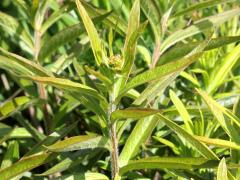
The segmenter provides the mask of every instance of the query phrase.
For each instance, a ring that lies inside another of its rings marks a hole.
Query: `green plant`
[[[239,179],[239,131],[240,127],[238,95],[239,91],[238,78],[240,50],[237,43],[240,39],[239,32],[239,19],[240,12],[239,3],[232,0],[211,0],[192,3],[179,0],[171,1],[144,0],[124,1],[95,1],[89,2],[82,0],[71,1],[37,0],[32,1],[24,0],[9,1],[5,0],[1,6],[4,10],[0,12],[0,30],[2,34],[0,53],[0,65],[2,76],[1,100],[6,100],[0,108],[1,132],[0,144],[2,149],[0,179],[5,179],[26,177],[40,179],[44,176],[59,179],[137,179],[141,177],[160,179],[179,178],[210,179]],[[11,11],[12,7],[16,8],[17,12]],[[191,21],[187,22],[189,16]]]

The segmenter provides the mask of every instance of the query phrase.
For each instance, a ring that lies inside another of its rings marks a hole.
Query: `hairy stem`
[[[111,167],[112,179],[115,179],[116,176],[118,176],[119,172],[118,151],[118,142],[116,128],[116,123],[111,123],[111,113],[116,110],[116,105],[113,103],[114,99],[114,93],[110,92],[109,99],[109,107],[108,112],[109,128],[110,128],[109,133],[110,131],[109,135],[111,140]]]

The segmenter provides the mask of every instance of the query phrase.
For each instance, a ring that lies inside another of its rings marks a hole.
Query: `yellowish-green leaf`
[[[7,151],[4,156],[3,161],[2,159],[1,169],[6,168],[10,166],[17,160],[18,160],[19,156],[19,145],[17,141],[10,141],[8,147]]]
[[[95,28],[93,23],[91,19],[87,13],[85,9],[80,1],[81,0],[76,0],[76,4],[77,4],[78,11],[82,19],[84,25],[88,34],[92,48],[96,62],[99,66],[102,63],[108,64],[107,63],[106,55],[104,53],[102,44],[96,29]]]
[[[237,0],[207,0],[202,2],[196,3],[195,3],[191,6],[181,11],[176,13],[173,17],[175,17],[187,14],[191,12],[196,10],[198,11],[204,8],[205,8],[217,5],[223,3],[232,2]]]
[[[56,180],[78,180],[76,179],[82,180],[80,179],[89,180],[109,180],[109,179],[106,175],[98,173],[86,172],[88,173],[80,174],[80,173],[78,174],[64,175],[55,179]]]
[[[128,74],[132,66],[132,64],[134,60],[136,48],[136,45],[137,39],[139,35],[136,35],[139,27],[140,19],[140,4],[139,0],[135,0],[129,16],[128,27],[126,35],[126,38],[123,51],[124,57],[124,61],[123,70],[127,72],[127,74]],[[135,37],[135,38],[132,37],[136,36]]]
[[[202,43],[202,41],[198,42],[190,42],[186,44],[184,44],[180,43],[170,49],[162,55],[159,59],[157,64],[158,66],[166,63],[180,58],[185,56],[185,55],[189,53],[195,48]],[[212,38],[211,40],[204,50],[204,51],[208,51],[223,46],[236,42],[240,41],[240,36],[228,36],[224,37]]]
[[[183,120],[186,127],[186,130],[191,134],[193,134],[193,124],[191,120],[190,116],[186,109],[184,105],[175,93],[171,90],[170,93],[170,98],[173,103],[177,109]]]
[[[217,160],[218,158],[214,153],[214,152],[209,149],[206,145],[197,140],[194,136],[190,134],[184,129],[172,121],[165,117],[159,113],[156,115],[160,120],[160,121],[164,122],[171,130],[175,132],[183,138],[190,144],[191,144],[193,148],[197,151],[203,156],[206,158],[210,159],[214,159]]]
[[[213,146],[228,148],[240,150],[240,144],[238,144],[234,142],[229,141],[220,139],[216,139],[199,136],[194,136],[196,139],[200,141],[209,145],[215,145]]]
[[[102,100],[104,100],[104,97],[103,97],[95,90],[85,85],[71,81],[67,79],[58,78],[46,77],[41,77],[31,76],[29,77],[25,77],[37,82],[50,85],[58,88],[61,89],[68,91],[72,91],[77,92],[81,94],[85,94],[96,98]]]
[[[10,179],[30,170],[43,164],[47,163],[52,160],[52,159],[56,157],[53,154],[49,153],[43,153],[43,154],[31,156],[24,158],[12,165],[11,166],[0,170],[0,179],[4,180],[6,179]]]
[[[78,150],[86,149],[101,148],[108,148],[108,141],[106,137],[93,135],[83,135],[79,136],[75,136],[56,143],[50,146],[45,147],[50,151],[57,152],[64,152]]]
[[[240,14],[240,8],[234,8],[236,9],[232,9],[219,14],[204,18],[198,21],[194,24],[184,29],[179,30],[170,35],[162,44],[160,50],[162,53],[166,51],[167,49],[173,45],[178,42],[194,35],[202,32],[210,28],[218,26],[227,21],[235,16]]]
[[[226,162],[224,157],[220,162],[218,167],[217,174],[217,180],[228,180],[228,178],[227,174],[228,174]]]
[[[134,118],[138,119],[143,118],[147,116],[150,116],[155,114],[161,112],[161,110],[157,110],[144,108],[127,108],[129,109],[118,110],[114,111],[111,115],[111,119],[114,123],[115,120],[121,119]]]
[[[19,37],[28,47],[29,48],[33,48],[33,42],[31,37],[29,33],[28,34],[15,18],[5,13],[1,12],[0,13],[0,26],[4,28],[2,29],[5,29],[5,33],[6,32],[13,36],[14,35]]]
[[[220,85],[225,81],[228,75],[231,71],[231,70],[235,64],[236,64],[240,57],[240,45],[238,45],[228,54],[226,56],[222,62],[223,63],[221,63],[215,67],[213,71],[210,75],[210,82],[208,87],[207,88],[207,92],[211,94],[215,92]]]
[[[197,53],[189,57],[166,64],[147,71],[138,75],[135,77],[129,82],[123,88],[120,93],[120,95],[124,94],[124,93],[133,88],[140,85],[150,81],[157,80],[164,77],[176,72],[179,72],[183,70],[201,56],[201,53]]]
[[[225,115],[233,121],[238,127],[239,129],[240,125],[240,119],[232,114],[230,111],[223,107],[215,101],[209,96],[208,97],[207,93],[197,89],[197,91],[201,96],[208,106],[219,123],[225,131],[232,139],[234,141],[238,143],[240,143],[239,138],[239,133],[235,127],[236,126],[232,126],[232,122],[228,119],[223,116]]]
[[[0,106],[0,120],[2,120],[8,117],[14,113],[18,111],[20,111],[40,101],[36,99],[30,99],[30,98],[26,96],[22,96],[13,99],[6,102]]]
[[[29,75],[48,76],[53,76],[53,74],[38,64],[31,61],[23,57],[13,53],[11,53],[1,48],[0,47],[0,51],[3,56],[0,56],[0,67],[5,69],[8,71],[12,71],[16,73],[18,72],[18,67],[23,68],[20,75]],[[26,72],[23,71],[25,70]],[[2,66],[4,67],[1,67]]]

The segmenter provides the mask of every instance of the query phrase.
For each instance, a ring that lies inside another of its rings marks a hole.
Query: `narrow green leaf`
[[[209,81],[211,82],[207,88],[207,92],[211,94],[216,91],[219,86],[224,82],[227,76],[231,71],[231,70],[236,63],[238,62],[240,55],[240,45],[238,45],[228,54],[226,56],[220,65],[217,66],[210,75],[210,79]]]
[[[99,65],[103,63],[107,64],[107,61],[104,53],[102,48],[103,48],[101,41],[101,40],[98,35],[97,31],[95,28],[93,23],[91,19],[87,13],[81,2],[78,0],[76,2],[78,10],[79,13],[81,17],[85,28],[88,34],[92,48],[95,59],[97,64]]]
[[[219,147],[230,148],[240,150],[240,144],[237,144],[237,143],[225,140],[205,137],[199,136],[194,136],[196,139],[202,142],[207,144],[212,145]]]
[[[44,139],[45,137],[45,135],[41,133],[34,127],[33,127],[29,121],[30,120],[24,119],[24,118],[21,113],[20,114],[19,112],[14,115],[14,116],[17,121],[18,121],[21,126],[25,127],[27,131],[31,134],[34,139],[35,137],[35,140],[39,142],[40,141]]]
[[[58,78],[48,77],[40,77],[33,76],[29,77],[25,77],[37,82],[50,85],[58,88],[61,89],[68,91],[72,91],[77,92],[91,96],[99,99],[104,100],[104,98],[95,90],[85,85],[71,81],[67,79]]]
[[[183,137],[189,144],[191,144],[194,149],[200,153],[200,154],[206,158],[211,159],[218,159],[218,157],[204,144],[199,141],[193,136],[190,134],[184,129],[172,121],[168,119],[159,113],[156,116],[163,122],[171,129],[179,135]]]
[[[50,15],[52,16],[48,17],[41,27],[40,31],[43,35],[46,32],[48,28],[63,16],[68,12],[73,9],[74,6],[72,2],[69,3],[64,5],[60,8],[60,9],[56,11],[52,14]]]
[[[135,54],[137,42],[138,37],[140,33],[137,33],[139,28],[140,18],[140,4],[139,0],[135,0],[129,16],[127,33],[126,34],[126,38],[123,50],[123,59],[124,57],[123,71],[127,73],[127,75],[128,75],[131,69],[135,56]]]
[[[144,144],[147,141],[148,137],[149,137],[156,126],[159,119],[153,118],[153,116],[149,116],[151,117],[146,117],[138,121],[127,140],[121,153],[119,157],[119,165],[122,166],[126,165],[130,159],[136,155],[139,151],[139,149],[143,143]]]
[[[104,19],[103,18],[103,23],[110,28],[114,29],[117,32],[122,35],[126,34],[127,30],[127,25],[124,19],[121,18],[118,13],[112,12],[111,13],[111,14]],[[96,17],[96,16],[100,16],[104,14],[108,13],[108,11],[101,9],[93,7],[91,4],[85,1],[81,0],[81,2],[84,7],[89,14]]]
[[[170,93],[170,98],[173,103],[177,109],[183,120],[186,127],[186,130],[191,134],[193,134],[193,124],[191,120],[190,116],[187,111],[185,107],[181,101],[175,93],[171,90]]]
[[[217,174],[217,180],[228,180],[228,178],[227,174],[228,174],[227,170],[227,166],[225,160],[225,158],[223,158],[220,162],[218,167]]]
[[[202,2],[196,3],[195,3],[191,6],[181,11],[176,13],[176,14],[173,15],[173,17],[181,16],[189,13],[196,10],[197,11],[198,11],[204,8],[211,7],[222,3],[233,2],[237,0],[207,0]]]
[[[140,74],[135,77],[129,82],[124,87],[121,91],[120,94],[121,95],[128,91],[129,90],[135,87],[150,81],[157,80],[171,74],[182,71],[183,70],[201,56],[201,53],[198,53],[186,58],[172,62],[169,63],[155,68],[151,70],[149,70],[145,72]]]
[[[35,154],[36,154],[45,150],[44,146],[48,146],[54,143],[59,140],[65,136],[74,128],[75,128],[78,122],[77,120],[76,122],[66,127],[64,126],[62,129],[55,131],[46,137],[40,142],[35,145],[35,146],[31,148],[31,150],[27,152],[24,156],[25,157]]]
[[[0,56],[0,67],[3,68],[6,66],[5,70],[10,71],[8,70],[12,71],[16,70],[17,73],[18,71],[18,67],[15,67],[15,65],[20,66],[20,68],[23,68],[23,73],[22,71],[21,75],[29,75],[29,73],[25,73],[29,71],[31,75],[46,76],[53,76],[53,74],[38,64],[35,63],[31,61],[16,54],[8,52],[5,50],[1,48],[0,47],[0,52],[5,56]],[[24,74],[24,70],[26,70],[26,71]],[[3,63],[3,67],[1,67],[2,65]]]
[[[49,56],[56,50],[63,45],[74,40],[78,37],[84,32],[83,25],[82,23],[78,23],[65,28],[57,33],[49,39],[48,38],[47,42],[42,45],[39,55],[39,59],[42,61]],[[102,22],[104,19],[110,15],[110,13],[106,13],[98,16],[93,19],[93,22],[96,23]]]
[[[205,30],[206,30],[213,27],[218,26],[223,23],[227,21],[235,16],[240,14],[240,8],[237,8],[230,10],[219,14],[204,18],[196,22],[195,24],[188,27],[184,29],[179,30],[175,32],[166,39],[162,44],[160,50],[161,53],[165,52],[167,49],[176,43],[187,38],[204,31]]]
[[[143,169],[178,169],[176,170],[183,169],[193,169],[208,168],[212,168],[217,166],[218,162],[217,160],[210,160],[203,158],[195,158],[169,157],[165,157],[162,158],[158,157],[149,157],[151,158],[147,158],[138,160],[134,160],[130,161],[127,165],[120,168],[120,173],[121,175],[129,171]]]
[[[8,117],[18,111],[21,111],[26,108],[32,105],[41,102],[37,99],[30,99],[30,98],[26,96],[22,96],[13,99],[6,102],[0,106],[0,120],[2,120]]]
[[[129,109],[117,110],[113,112],[112,111],[111,118],[112,122],[113,122],[119,119],[135,118],[137,119],[144,118],[144,117],[153,115],[157,113],[161,112],[161,110],[157,110],[144,108],[127,108]]]
[[[135,31],[133,32],[124,48],[125,48],[123,54],[124,63],[122,69],[122,73],[123,73],[125,74],[123,75],[128,77],[132,68],[135,58],[137,43],[137,41],[140,36],[144,30],[148,22],[146,20],[144,23],[140,24],[139,28]]]
[[[50,55],[61,46],[76,39],[79,35],[83,33],[83,30],[82,23],[78,23],[80,24],[73,25],[62,30],[57,33],[49,39],[48,40],[47,42],[42,45],[39,55],[39,59],[42,61]]]
[[[78,174],[64,175],[60,177],[56,178],[56,180],[67,180],[65,179],[72,180],[77,179],[81,180],[79,179],[90,180],[109,180],[109,178],[103,174],[98,173],[94,173],[89,172],[82,174]]]
[[[19,145],[17,141],[10,141],[8,147],[7,152],[5,154],[1,164],[1,169],[6,168],[12,165],[19,157]]]
[[[64,152],[78,150],[84,149],[103,148],[108,148],[108,142],[106,138],[101,136],[89,135],[83,135],[81,136],[77,136],[66,139],[62,141],[60,141],[50,146],[45,147],[50,151],[57,152]]]
[[[172,61],[180,58],[186,55],[191,52],[191,51],[202,43],[202,41],[198,42],[192,42],[185,44],[180,43],[175,46],[164,53],[159,59],[157,64],[158,66]],[[226,36],[228,37],[224,37],[212,38],[209,43],[204,50],[204,51],[208,51],[217,48],[233,43],[240,41],[240,36]]]
[[[84,67],[87,72],[95,76],[100,80],[105,83],[105,84],[109,86],[110,85],[112,84],[111,80],[99,72],[96,71],[87,66]]]
[[[9,15],[2,12],[0,12],[0,26],[4,28],[6,30],[3,32],[6,32],[12,35],[19,37],[29,48],[33,48],[33,42],[31,37],[29,33],[28,34],[15,18]]]
[[[0,179],[9,179],[17,176],[18,175],[28,171],[43,164],[47,163],[52,160],[55,156],[53,154],[49,153],[45,153],[43,154],[32,156],[27,157],[22,159],[9,167],[5,168],[0,170]]]
[[[77,151],[74,153],[68,154],[68,155],[66,158],[64,155],[62,159],[61,157],[59,162],[60,163],[58,163],[43,173],[41,174],[38,175],[40,176],[46,176],[57,173],[62,172],[66,170],[74,167],[80,164],[87,159],[89,160],[93,158],[94,159],[97,157],[100,152],[103,152],[103,149],[94,149],[92,150],[87,149],[83,150]]]
[[[148,1],[144,0],[140,0],[141,4],[141,8],[143,11],[145,15],[148,19],[148,21],[149,21],[155,37],[155,42],[158,42],[160,40],[161,34],[161,15],[161,11],[157,4],[155,0]]]
[[[235,127],[236,126],[233,126],[231,121],[230,120],[225,118],[224,115],[225,115],[231,119],[237,126],[239,129],[240,125],[240,119],[232,114],[230,111],[223,107],[215,101],[209,96],[204,92],[198,89],[197,90],[197,91],[201,96],[208,106],[212,112],[216,119],[225,131],[232,139],[234,141],[237,143],[240,143],[239,138],[239,133]]]

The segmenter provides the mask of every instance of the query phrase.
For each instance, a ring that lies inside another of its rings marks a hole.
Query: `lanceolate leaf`
[[[25,77],[31,79],[37,82],[44,83],[42,84],[47,84],[58,88],[61,89],[68,91],[72,91],[77,92],[88,95],[94,97],[98,99],[104,100],[104,98],[95,90],[85,85],[71,81],[67,79],[56,78],[48,77],[38,77],[33,76],[29,77]]]
[[[7,151],[2,161],[1,165],[1,169],[6,168],[10,166],[17,160],[18,160],[19,156],[19,145],[17,141],[10,141],[8,146]]]
[[[235,142],[240,143],[239,138],[239,133],[237,129],[239,129],[240,127],[240,119],[237,117],[236,117],[230,112],[215,101],[209,96],[204,92],[200,90],[197,90],[197,92],[201,95],[203,99],[206,103],[212,112],[216,119],[225,131]],[[237,127],[230,125],[232,122],[228,119],[223,116],[225,115],[233,121],[237,126]]]
[[[218,159],[216,155],[205,145],[199,141],[190,134],[185,130],[181,127],[172,121],[168,119],[162,115],[160,114],[155,115],[160,119],[160,121],[164,122],[167,126],[179,135],[183,137],[188,143],[192,145],[193,148],[206,158],[211,159]]]
[[[121,95],[128,91],[129,90],[135,87],[150,81],[157,80],[165,76],[169,75],[173,73],[182,71],[183,70],[201,56],[201,53],[199,53],[189,57],[166,64],[147,71],[134,77],[131,81],[127,83],[121,91],[120,94]]]
[[[19,36],[19,37],[24,43],[28,45],[29,48],[33,48],[33,44],[32,40],[30,36],[31,35],[27,33],[15,18],[9,15],[2,12],[0,12],[0,26],[4,28],[6,30],[5,32],[9,33],[11,35]]]
[[[148,117],[146,117],[142,119],[139,120],[135,126],[127,140],[121,153],[119,157],[119,162],[120,166],[123,166],[127,164],[129,160],[135,156],[138,152],[142,144],[144,144],[147,140],[148,138],[151,134],[153,130],[156,126],[158,122],[158,119],[157,119],[152,116]]]
[[[49,56],[56,50],[63,45],[74,40],[78,37],[84,32],[83,25],[84,24],[80,23],[65,28],[57,33],[53,36],[45,43],[43,45],[41,48],[39,55],[39,59],[43,61],[43,60]],[[93,19],[93,22],[99,23],[100,22],[110,14],[108,13],[106,14],[104,14]]]
[[[41,48],[39,55],[39,59],[42,61],[47,57],[53,52],[61,46],[76,39],[79,35],[83,33],[83,30],[82,23],[80,23],[66,28],[56,34],[52,37],[45,43],[43,45]]]
[[[136,34],[139,27],[140,19],[140,4],[139,0],[135,0],[129,16],[128,27],[126,35],[126,38],[123,51],[124,59],[123,71],[127,73],[127,76],[132,66],[132,64],[134,60],[138,36],[140,36]],[[136,35],[134,35],[135,33]]]
[[[50,161],[55,157],[53,154],[49,153],[45,153],[43,154],[32,156],[27,157],[22,159],[9,167],[0,170],[0,179],[9,179],[21,174],[30,170],[41,165],[46,163]]]
[[[62,141],[60,141],[50,146],[46,147],[49,151],[58,152],[65,152],[70,151],[87,149],[100,148],[108,148],[108,142],[107,138],[101,136],[89,135],[84,135],[80,136],[77,136],[66,139]]]
[[[43,173],[38,176],[46,176],[57,173],[64,171],[78,165],[87,159],[90,160],[93,158],[94,158],[94,161],[99,152],[103,152],[103,149],[95,149],[91,150],[87,149],[83,149],[85,150],[80,150],[70,154],[69,155],[68,157],[62,156],[64,157],[59,160],[61,161]]]
[[[127,25],[125,21],[116,13],[115,12],[111,12],[111,14],[107,17],[104,20],[103,18],[103,23],[107,25],[109,27],[115,30],[122,35],[124,35],[127,31]],[[85,1],[83,0],[81,0],[81,2],[88,13],[89,14],[93,16],[100,16],[109,12],[106,11],[101,9],[95,8]]]
[[[40,102],[39,100],[35,99],[30,99],[30,98],[26,96],[22,96],[13,99],[6,102],[2,105],[0,107],[0,120],[2,120],[8,117],[18,111],[20,111],[32,105]]]
[[[58,178],[56,178],[56,180],[60,180],[73,179],[77,179],[81,180],[79,179],[90,180],[109,180],[109,178],[103,174],[98,173],[94,173],[88,172],[89,173],[79,174],[75,174],[65,175]]]
[[[170,97],[173,103],[177,109],[179,113],[184,121],[185,127],[186,125],[186,130],[191,134],[193,134],[193,124],[191,120],[190,116],[187,111],[185,107],[181,101],[176,94],[172,91],[170,91]]]
[[[240,14],[240,8],[236,8],[222,13],[202,19],[198,21],[193,25],[175,32],[166,39],[162,44],[160,50],[162,53],[164,52],[170,47],[176,43],[187,38],[204,31],[205,30],[219,25],[227,21],[235,16]]]
[[[191,169],[208,168],[212,168],[217,166],[218,165],[218,161],[216,160],[210,160],[203,158],[182,158],[168,157],[164,158],[158,157],[149,157],[151,158],[147,158],[138,160],[133,160],[131,161],[126,165],[120,168],[120,174],[123,174],[127,172],[132,170],[147,169]]]
[[[97,32],[91,19],[82,5],[82,3],[78,0],[76,2],[79,13],[82,19],[84,25],[89,37],[92,48],[96,62],[99,66],[102,62],[107,63],[106,58],[104,52],[102,48],[103,48],[102,44]]]
[[[213,145],[217,147],[222,147],[235,149],[240,150],[240,144],[238,144],[234,142],[220,139],[211,138],[199,136],[194,136],[196,139],[200,141],[209,145]]]
[[[43,35],[47,29],[59,19],[67,13],[65,12],[68,12],[73,9],[74,5],[71,1],[70,3],[63,6],[58,10],[52,14],[51,15],[51,16],[47,18],[47,19],[43,24],[40,31]]]
[[[48,136],[44,138],[41,142],[37,143],[34,147],[32,147],[30,151],[29,151],[23,156],[25,157],[35,154],[39,153],[40,152],[45,150],[44,146],[46,146],[50,145],[54,143],[65,136],[68,133],[74,128],[76,127],[77,123],[77,122],[74,123],[57,131],[55,131]]]
[[[147,16],[148,20],[149,21],[155,37],[155,42],[158,42],[160,40],[161,32],[161,13],[158,6],[156,4],[155,0],[148,1],[142,0],[140,0],[141,4],[141,8],[146,16]]]
[[[190,42],[186,44],[184,44],[180,43],[175,46],[167,51],[159,58],[157,66],[158,65],[159,65],[167,63],[185,56],[185,55],[189,53],[195,48],[203,42]],[[226,37],[212,38],[208,45],[205,47],[204,51],[208,51],[223,46],[236,42],[240,41],[240,36],[228,36],[230,37]]]
[[[175,17],[180,16],[191,12],[196,10],[199,11],[201,9],[217,5],[223,3],[232,2],[236,0],[209,0],[205,1],[202,2],[198,3],[197,3],[183,10],[179,12],[178,12],[172,16]]]
[[[240,45],[238,45],[226,56],[221,64],[217,66],[214,70],[210,75],[210,81],[209,85],[207,88],[207,92],[211,94],[216,91],[218,87],[222,84],[233,67],[239,59],[240,55]]]
[[[147,116],[148,116],[161,112],[160,110],[149,109],[143,108],[127,108],[129,109],[118,110],[114,111],[111,115],[111,119],[114,123],[115,120],[121,119],[134,118],[138,119],[143,118]]]
[[[227,171],[227,167],[226,162],[224,157],[220,162],[218,167],[217,174],[217,180],[228,180],[228,178],[227,173],[228,175]]]
[[[18,72],[20,70],[17,68],[23,69],[20,75],[29,75],[27,74],[42,76],[53,76],[51,72],[48,71],[38,64],[35,63],[16,54],[11,53],[1,48],[0,47],[0,51],[3,56],[0,55],[0,68],[6,69],[8,71]],[[24,70],[26,71],[24,74]]]

